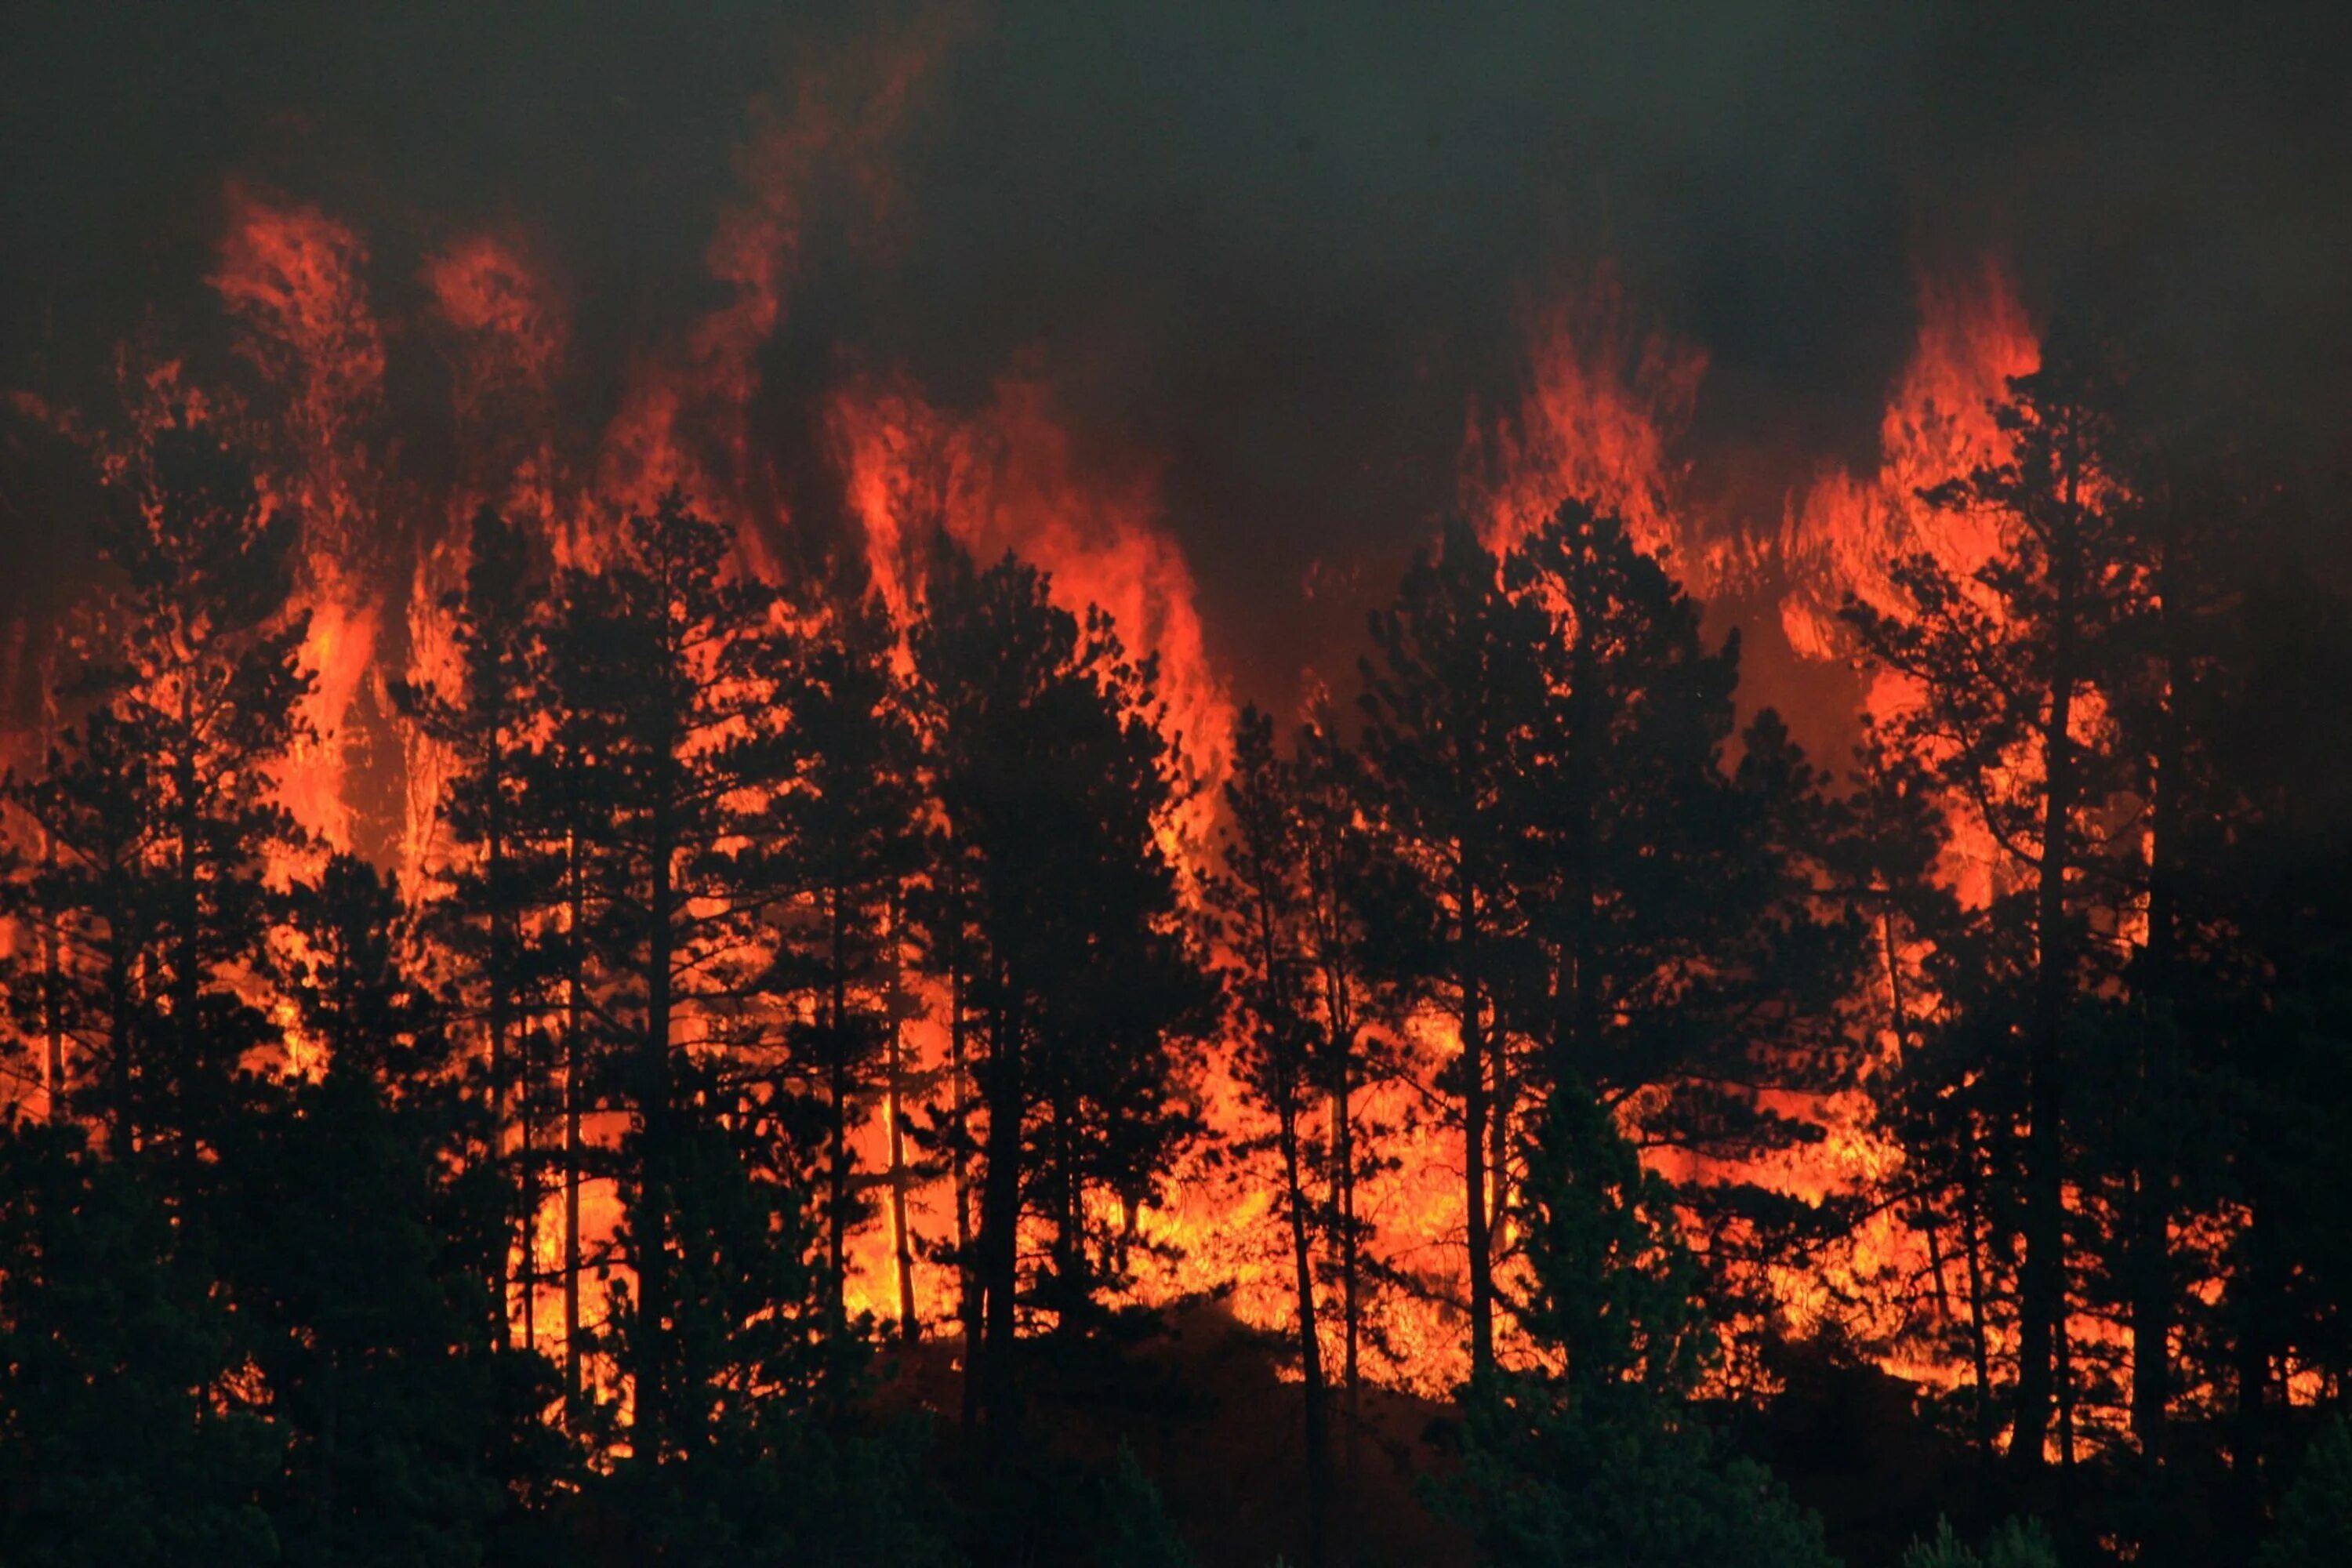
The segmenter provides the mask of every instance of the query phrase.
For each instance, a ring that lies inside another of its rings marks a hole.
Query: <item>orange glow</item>
[[[761,105],[740,155],[741,195],[720,217],[703,260],[719,299],[668,342],[640,345],[609,424],[577,442],[561,434],[557,403],[577,351],[563,293],[520,235],[475,231],[449,237],[415,269],[423,318],[387,324],[371,300],[369,245],[320,210],[232,185],[213,288],[237,328],[236,354],[258,390],[210,394],[264,410],[261,459],[269,497],[301,515],[306,730],[278,784],[289,809],[331,847],[369,848],[362,822],[369,716],[398,744],[402,820],[383,848],[415,897],[433,868],[446,763],[428,738],[386,718],[391,676],[452,690],[460,677],[444,598],[465,580],[467,521],[485,504],[530,526],[562,564],[596,566],[619,511],[649,510],[673,486],[733,530],[743,571],[774,577],[793,527],[761,432],[761,358],[785,320],[809,230],[843,184],[877,228],[892,205],[887,159],[961,16],[939,11],[899,47],[830,60],[801,78],[784,107]],[[1530,313],[1527,379],[1516,408],[1467,419],[1458,495],[1490,548],[1508,549],[1572,495],[1620,514],[1697,595],[1751,584],[1750,565],[1778,556],[1782,629],[1800,656],[1824,661],[1848,653],[1835,613],[1847,595],[1898,614],[1889,563],[1920,551],[1965,577],[1998,547],[1991,521],[1927,506],[1918,492],[2000,459],[2007,447],[1990,409],[2040,360],[2037,337],[2004,274],[1990,266],[1963,279],[1922,281],[1918,341],[1882,414],[1875,470],[1822,469],[1767,531],[1740,531],[1693,503],[1683,447],[1708,365],[1705,352],[1645,328],[1611,272]],[[920,611],[922,544],[935,526],[983,562],[1013,551],[1049,573],[1058,604],[1108,611],[1130,653],[1156,660],[1165,730],[1180,742],[1193,787],[1165,842],[1190,882],[1206,872],[1235,712],[1161,500],[1164,459],[1082,429],[1039,372],[1016,363],[973,408],[949,408],[905,374],[845,374],[824,401],[826,447],[873,584],[902,623]],[[1392,1162],[1359,1192],[1372,1255],[1402,1286],[1371,1293],[1368,1371],[1380,1379],[1437,1394],[1464,1375],[1465,1213],[1459,1133],[1441,1128],[1422,1088],[1402,1082],[1363,1091],[1359,1110],[1391,1129]],[[1189,1163],[1138,1230],[1177,1256],[1141,1253],[1134,1300],[1160,1303],[1215,1289],[1248,1323],[1287,1327],[1296,1310],[1269,1157]],[[1779,1313],[1794,1331],[1847,1325],[1899,1374],[1948,1388],[1968,1370],[1929,1345],[1917,1284],[1939,1266],[1909,1215],[1881,1204],[1827,1255],[1769,1270]],[[1745,1165],[1654,1158],[1676,1178],[1753,1181],[1810,1203],[1890,1188],[1902,1157],[1863,1089],[1823,1097],[1776,1096],[1770,1108],[1821,1128],[1822,1141]],[[423,340],[446,363],[454,448],[446,488],[406,479],[385,426],[387,341]],[[509,1315],[518,1336],[561,1354],[563,1194],[544,1192],[515,1245]],[[908,1202],[917,1316],[937,1327],[953,1316],[955,1278],[932,1254],[955,1230],[946,1181],[914,1183]],[[599,1176],[581,1193],[586,1326],[605,1318],[622,1209],[611,1181]],[[897,1241],[885,1192],[853,1243],[852,1309],[897,1320]],[[910,1076],[938,1074],[948,1053],[942,999],[913,981],[903,1040]],[[1225,1140],[1263,1131],[1219,1049],[1192,1086]],[[1958,821],[1951,877],[1969,903],[1990,900],[1995,859],[1980,824]],[[1402,1026],[1420,1085],[1459,1051],[1449,1019],[1421,1015]],[[891,1131],[878,1107],[855,1134],[861,1173],[887,1170]],[[317,1073],[321,1053],[277,1003],[291,1070]],[[1866,700],[1884,718],[1916,700],[1883,679]],[[589,1117],[591,1143],[617,1142],[618,1116]],[[1894,1059],[1890,1033],[1875,1028],[1880,1071]]]
[[[1848,593],[1888,614],[1903,609],[1888,573],[1895,561],[1924,552],[1957,578],[1969,579],[2000,544],[1993,521],[1926,503],[1919,492],[2004,460],[2010,446],[1991,410],[2008,400],[2008,382],[2039,368],[2039,341],[2002,270],[1990,265],[1957,285],[1922,279],[1917,344],[1881,419],[1879,468],[1868,477],[1832,468],[1822,472],[1801,498],[1792,498],[1782,525],[1781,549],[1791,585],[1782,607],[1782,622],[1792,647],[1810,658],[1838,658],[1844,647],[1835,614]]]
[[[273,501],[295,509],[303,528],[303,573],[297,601],[312,617],[302,660],[317,679],[303,713],[307,730],[284,768],[280,788],[298,822],[338,849],[352,847],[349,721],[362,683],[373,676],[380,613],[368,584],[373,556],[385,532],[384,499],[370,450],[381,411],[386,346],[363,281],[368,251],[353,231],[313,208],[283,205],[239,184],[228,190],[229,222],[213,286],[245,332],[237,347],[282,409],[276,448],[263,454]]]
[[[1529,383],[1520,409],[1486,426],[1472,422],[1463,458],[1463,497],[1488,547],[1500,552],[1539,528],[1565,499],[1577,498],[1621,517],[1643,549],[1666,553],[1694,594],[1707,591],[1708,552],[1685,504],[1685,464],[1676,451],[1707,365],[1705,353],[1641,329],[1614,274],[1604,268],[1582,294],[1554,299],[1537,314],[1530,343]]]
[[[1146,466],[1104,468],[1083,466],[1041,383],[1016,375],[999,380],[992,401],[974,416],[960,420],[935,408],[910,386],[852,383],[833,398],[829,421],[854,514],[864,529],[868,563],[879,593],[902,617],[919,602],[918,555],[928,529],[937,526],[982,563],[1012,551],[1050,573],[1055,601],[1076,615],[1096,605],[1110,613],[1129,655],[1156,658],[1168,725],[1202,787],[1186,812],[1184,837],[1195,847],[1204,843],[1233,723],[1233,701],[1210,660],[1189,566],[1160,521],[1155,479]]]

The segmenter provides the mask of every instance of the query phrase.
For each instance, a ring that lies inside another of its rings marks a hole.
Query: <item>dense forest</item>
[[[2118,349],[2059,333],[2000,404],[2000,457],[1917,498],[1993,542],[1970,573],[1921,552],[1840,616],[1847,657],[1879,681],[1854,753],[1812,758],[1741,692],[1741,653],[1612,509],[1571,499],[1513,539],[1449,525],[1370,619],[1357,678],[1289,722],[1246,710],[1212,771],[1171,717],[1158,663],[1017,555],[982,559],[935,530],[887,595],[856,551],[766,572],[677,489],[582,547],[485,507],[470,524],[438,674],[394,683],[396,716],[440,758],[429,850],[405,878],[299,826],[280,781],[310,736],[297,509],[266,484],[234,421],[170,405],[110,462],[101,566],[51,668],[40,745],[5,783],[7,1115],[0,1132],[0,1556],[11,1563],[1336,1563],[2001,1565],[2341,1562],[2352,1555],[2352,603],[2281,543],[2320,506],[2244,429],[2150,414]],[[1282,1309],[1270,1326],[1136,1285],[1183,1241],[1153,1223],[1181,1172],[1243,1171]],[[1409,1145],[1439,1148],[1456,1184],[1443,1268],[1406,1268],[1362,1196]],[[1831,1136],[1825,1105],[1862,1106],[1896,1159],[1881,1182],[1805,1194],[1764,1174]],[[1390,1377],[1398,1300],[1448,1338],[1467,1376],[1433,1394]],[[1904,1237],[1865,1268],[1822,1262],[1872,1225]]]

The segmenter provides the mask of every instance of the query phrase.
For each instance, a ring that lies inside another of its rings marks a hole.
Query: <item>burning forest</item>
[[[1072,16],[1012,4],[851,15],[273,22],[184,14],[121,46],[68,11],[12,20],[12,258],[0,284],[0,1561],[16,1563],[2075,1565],[2338,1563],[2352,1553],[2352,800],[2346,182],[2336,21],[1814,16],[1802,6],[1388,24]]]

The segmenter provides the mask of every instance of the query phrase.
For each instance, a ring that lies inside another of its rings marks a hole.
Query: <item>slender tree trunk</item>
[[[56,1124],[65,1119],[67,1092],[61,989],[63,982],[60,946],[60,914],[53,900],[58,861],[56,837],[46,818],[40,825],[40,860],[44,897],[41,901],[39,935],[42,994],[42,1026],[47,1121]],[[39,736],[39,754],[46,763],[54,748],[56,721],[54,645],[45,648],[40,667],[42,719]]]
[[[2269,1257],[2270,1206],[2259,1185],[2249,1194],[2247,1221],[2240,1241],[2242,1261],[2229,1289],[2235,1300],[2235,1343],[2231,1359],[2234,1403],[2231,1417],[2231,1466],[2241,1521],[2246,1527],[2258,1527],[2266,1507],[2264,1470],[2270,1436],[2269,1399],[2273,1348],[2270,1323],[2278,1296]]]
[[[539,1148],[532,1064],[528,1049],[523,1054],[517,1103],[518,1145],[518,1184],[521,1215],[518,1279],[521,1299],[523,1346],[534,1351],[538,1348],[537,1289],[541,1279],[538,1253],[540,1209],[543,1192],[543,1160]]]
[[[564,1197],[563,1319],[565,1341],[563,1372],[566,1407],[572,1431],[578,1432],[585,1414],[581,1345],[581,1205],[582,1185],[585,1003],[581,941],[585,911],[585,892],[580,836],[576,829],[567,834],[565,879],[568,942],[564,1033],[564,1094],[563,1172]]]
[[[1074,1110],[1066,1099],[1057,1092],[1052,1103],[1056,1223],[1055,1237],[1055,1308],[1057,1330],[1067,1331],[1076,1328],[1075,1310],[1080,1304],[1086,1272],[1083,1202]]]
[[[1880,915],[1882,954],[1888,980],[1890,1012],[1890,1031],[1897,1064],[1909,1055],[1909,1030],[1893,901],[1890,898],[1882,900]],[[1950,1295],[1937,1216],[1929,1209],[1924,1194],[1919,1203],[1919,1226],[1928,1245],[1931,1275],[1936,1286],[1938,1319],[1948,1321],[1952,1315]],[[1980,1385],[1977,1395],[1980,1404],[1984,1395]]]
[[[846,914],[843,889],[836,879],[827,889],[829,925],[829,1024],[827,1061],[830,1122],[828,1308],[836,1338],[846,1333],[847,1234],[849,1213],[850,1156],[848,1141],[849,1046],[846,1009]]]
[[[1464,1116],[1465,1189],[1470,1298],[1469,1301],[1472,1378],[1484,1379],[1494,1368],[1491,1254],[1486,1163],[1487,1094],[1483,1010],[1478,893],[1465,854],[1456,860],[1458,1026]]]
[[[176,960],[172,981],[174,1044],[177,1057],[171,1080],[180,1093],[178,1145],[186,1180],[193,1184],[195,1175],[197,1108],[186,1102],[186,1095],[203,1045],[196,1017],[200,991],[201,944],[198,931],[201,909],[198,837],[196,736],[192,678],[184,671],[174,774],[178,797],[174,804],[175,849],[174,908],[180,925],[174,935]]]
[[[911,1231],[908,1212],[909,1173],[904,1133],[905,1094],[903,964],[900,927],[902,912],[894,891],[888,915],[890,929],[887,1106],[892,1232],[901,1341],[910,1344],[919,1338],[920,1331],[913,1283]]]
[[[1351,1089],[1344,1066],[1334,1097],[1334,1205],[1339,1226],[1342,1326],[1342,1381],[1345,1397],[1345,1436],[1342,1459],[1348,1506],[1341,1509],[1340,1562],[1353,1561],[1353,1509],[1362,1425],[1360,1359],[1361,1317],[1360,1244],[1355,1204],[1354,1131],[1350,1104]]]
[[[982,1360],[982,1424],[1004,1434],[1016,1422],[1011,1373],[1017,1324],[1015,1293],[1018,1275],[1018,1226],[1021,1211],[1022,1146],[1026,1100],[1020,1021],[1000,973],[995,989],[998,1000],[992,1009],[990,1049],[982,1087],[989,1118],[979,1243],[981,1287],[984,1321],[984,1352]]]
[[[1968,1293],[1969,1348],[1975,1394],[1974,1402],[1978,1446],[1980,1457],[1989,1461],[1993,1455],[1996,1423],[1993,1410],[1986,1290],[1979,1229],[1980,1187],[1975,1139],[1972,1132],[1962,1152],[1962,1218]]]
[[[950,1063],[952,1136],[950,1155],[958,1273],[958,1313],[963,1339],[962,1421],[968,1429],[975,1426],[980,1415],[983,1354],[983,1305],[973,1215],[969,1147],[972,1098],[967,1058],[966,974],[960,934],[950,973]]]
[[[105,973],[108,1000],[108,1070],[111,1082],[113,1102],[110,1125],[110,1152],[116,1161],[128,1162],[138,1149],[140,1124],[135,1099],[139,1088],[134,1056],[137,1026],[132,1015],[131,964],[124,931],[110,929],[106,939]]]
[[[2055,1396],[2057,1339],[2066,1310],[2062,1042],[2074,981],[2066,885],[2072,860],[2072,823],[2077,784],[2071,721],[2078,680],[2081,548],[2075,531],[2075,482],[2070,472],[2051,542],[2054,596],[2051,688],[2041,739],[2045,777],[2036,904],[2037,962],[2029,1040],[2028,1136],[2023,1233],[2025,1256],[2020,1277],[2019,1370],[2011,1458],[2026,1471],[2041,1468]]]
[[[2175,1310],[2171,1251],[2172,1171],[2162,1152],[2169,1147],[2168,1129],[2160,1124],[2175,1102],[2171,1040],[2177,933],[2177,862],[2185,806],[2184,736],[2179,707],[2184,672],[2177,598],[2177,542],[2168,531],[2158,570],[2157,596],[2165,671],[2153,771],[2145,992],[2141,1010],[2140,1100],[2159,1124],[2144,1130],[2130,1194],[2128,1288],[2132,1343],[2130,1421],[2143,1455],[2162,1463],[2171,1382],[2170,1337]]]
[[[506,847],[503,814],[505,762],[499,727],[493,719],[484,767],[488,787],[483,875],[489,905],[490,940],[488,983],[488,1057],[491,1163],[502,1191],[506,1179],[503,1170],[509,1121],[509,1042],[514,962],[512,925],[506,893]],[[494,1342],[502,1349],[509,1344],[511,1286],[509,1258],[514,1237],[510,1232],[495,1254],[497,1309]],[[521,1225],[526,1266],[530,1258],[530,1218],[527,1208]]]
[[[55,1124],[62,1121],[67,1115],[63,1021],[60,1015],[62,977],[58,910],[53,906],[41,909],[39,936],[47,1120]],[[45,885],[53,887],[57,863],[55,838],[45,826],[41,834],[41,865]]]
[[[667,798],[656,798],[649,837],[645,1031],[641,1046],[641,1119],[644,1138],[636,1252],[639,1294],[636,1424],[641,1459],[658,1465],[667,1444],[677,1435],[669,1432],[669,1381],[674,1373],[668,1249],[676,1199],[672,1164],[675,1138],[671,1058],[674,892],[672,829]]]
[[[1361,1421],[1360,1260],[1354,1192],[1355,1128],[1352,1112],[1358,1028],[1353,991],[1344,957],[1344,918],[1339,900],[1337,867],[1327,840],[1312,846],[1317,915],[1317,941],[1329,1033],[1329,1166],[1327,1184],[1327,1226],[1338,1247],[1341,1321],[1341,1384],[1344,1395],[1342,1481],[1348,1498],[1353,1497]],[[1352,1559],[1351,1508],[1335,1495],[1339,1525],[1334,1544],[1340,1562]]]
[[[1286,1083],[1277,1121],[1291,1236],[1301,1358],[1309,1505],[1309,1568],[1325,1568],[1330,1484],[1328,1426],[1328,1395],[1319,1336],[1308,1206],[1301,1157],[1297,1083]]]

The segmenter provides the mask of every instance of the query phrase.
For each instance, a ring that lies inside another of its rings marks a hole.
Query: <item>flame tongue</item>
[[[354,704],[373,670],[381,617],[373,567],[389,527],[380,474],[371,460],[371,439],[381,417],[386,357],[383,332],[371,309],[362,278],[369,252],[353,232],[313,208],[281,205],[240,186],[229,193],[230,222],[213,286],[245,331],[237,353],[257,370],[282,415],[263,454],[273,500],[295,507],[303,523],[304,573],[298,595],[311,621],[302,657],[316,681],[302,715],[307,731],[281,774],[281,792],[299,824],[338,849],[354,844],[351,755],[359,738],[352,726]]]
[[[1920,492],[2002,460],[2010,447],[1992,410],[2008,398],[2008,382],[2039,367],[2039,343],[2004,274],[1990,267],[1956,285],[1922,281],[1917,344],[1881,419],[1879,468],[1869,477],[1828,469],[1787,512],[1780,545],[1793,584],[1781,616],[1790,644],[1809,658],[1836,658],[1844,644],[1834,616],[1849,593],[1887,614],[1904,608],[1888,574],[1895,561],[1925,551],[1957,578],[1966,580],[1989,559],[1998,543],[1989,521],[1927,504]]]
[[[851,509],[864,531],[869,564],[877,589],[903,620],[920,599],[915,571],[925,530],[935,526],[982,561],[1011,551],[1050,572],[1055,600],[1076,614],[1098,605],[1111,615],[1130,655],[1155,659],[1167,727],[1182,743],[1191,767],[1203,786],[1187,805],[1181,837],[1192,854],[1204,844],[1234,718],[1231,700],[1211,662],[1187,563],[1159,522],[1157,496],[1148,473],[1103,475],[1083,468],[1041,383],[1018,376],[1000,380],[990,405],[966,420],[944,415],[908,384],[851,384],[833,398],[828,417]]]

